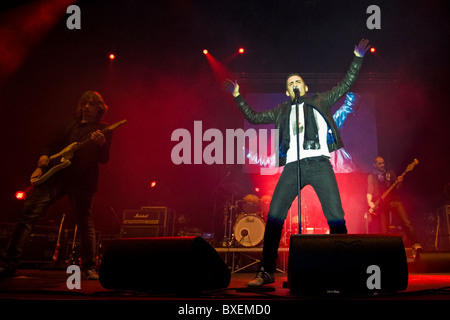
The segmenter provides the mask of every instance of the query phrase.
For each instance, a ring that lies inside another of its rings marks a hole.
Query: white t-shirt
[[[320,147],[320,149],[309,149],[307,150],[303,149],[304,133],[304,128],[305,124],[304,120],[303,103],[299,105],[299,126],[298,126],[300,133],[299,139],[300,143],[300,159],[303,159],[311,157],[323,156],[330,157],[330,155],[327,144],[327,131],[328,127],[326,122],[322,115],[315,109],[313,109],[317,125]],[[296,124],[296,105],[292,105],[291,109],[290,118],[290,126],[289,130],[290,134],[290,144],[289,148],[287,152],[287,163],[292,162],[297,160],[297,139],[296,132],[297,132],[295,124]]]

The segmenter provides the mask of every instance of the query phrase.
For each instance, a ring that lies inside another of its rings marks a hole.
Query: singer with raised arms
[[[266,124],[273,123],[279,132],[279,140],[277,165],[284,167],[274,191],[266,223],[262,256],[260,263],[260,268],[254,280],[250,281],[247,285],[253,287],[261,286],[275,281],[276,262],[283,227],[289,208],[301,189],[307,185],[311,185],[314,189],[321,204],[324,215],[327,220],[331,234],[346,234],[347,230],[337,182],[332,166],[329,160],[331,152],[343,147],[343,143],[332,115],[331,108],[338,100],[349,91],[355,82],[362,64],[363,56],[370,46],[368,40],[362,39],[354,48],[354,58],[342,81],[330,90],[312,95],[308,95],[308,86],[299,74],[293,73],[287,76],[286,85],[286,94],[289,99],[270,110],[259,112],[254,111],[241,96],[238,83],[227,80],[224,85],[232,94],[236,103],[246,119],[253,124]]]

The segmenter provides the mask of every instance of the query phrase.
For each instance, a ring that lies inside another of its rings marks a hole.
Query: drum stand
[[[237,206],[234,202],[234,196],[233,194],[231,202],[227,202],[224,206],[224,237],[222,241],[222,247],[229,247],[232,245],[233,239],[232,226],[234,214],[234,212],[237,207]]]

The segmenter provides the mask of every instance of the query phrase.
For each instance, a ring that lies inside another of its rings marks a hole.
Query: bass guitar
[[[42,168],[37,168],[32,174],[30,178],[30,183],[34,186],[39,185],[43,183],[49,179],[52,175],[61,170],[69,166],[71,163],[70,159],[73,157],[74,152],[78,150],[86,145],[92,141],[89,137],[83,141],[79,142],[73,142],[58,153],[53,155],[49,157],[50,163],[48,167],[44,169]],[[121,121],[106,127],[100,130],[102,134],[113,130],[127,122],[127,120],[121,120]]]
[[[376,211],[384,201],[391,191],[398,185],[399,181],[398,178],[381,196],[381,197],[374,202],[375,206],[369,209],[368,211],[364,213],[364,217],[369,217],[370,215],[375,216],[376,214],[375,210]],[[414,161],[407,166],[406,170],[399,176],[403,178],[406,173],[413,170],[416,165],[418,164],[418,160],[414,158]]]

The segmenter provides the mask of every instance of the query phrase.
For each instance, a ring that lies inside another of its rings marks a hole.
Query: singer
[[[298,193],[298,181],[300,181],[300,191],[305,185],[310,185],[314,188],[322,207],[323,212],[332,234],[346,234],[347,230],[338,187],[333,169],[329,160],[331,152],[343,147],[343,143],[331,112],[331,107],[345,94],[349,91],[355,82],[362,64],[363,56],[370,46],[368,40],[363,39],[354,48],[354,58],[343,80],[330,90],[309,96],[308,87],[300,75],[296,73],[288,75],[286,83],[286,95],[291,98],[268,111],[256,112],[251,108],[240,94],[238,84],[229,80],[225,81],[225,86],[232,94],[236,103],[246,119],[252,124],[263,124],[274,123],[279,132],[279,160],[277,164],[284,167],[274,191],[266,223],[264,238],[264,245],[259,270],[254,280],[250,281],[247,285],[253,287],[260,286],[275,282],[276,261],[284,222],[290,207]],[[297,138],[299,142],[300,149],[297,151]],[[299,180],[297,173],[299,168],[300,174]]]

